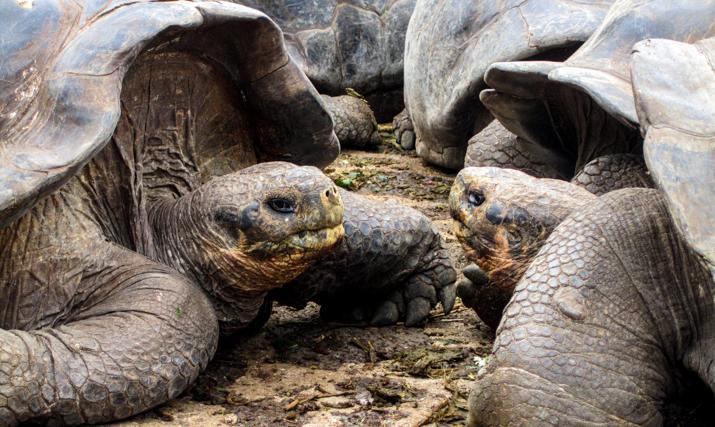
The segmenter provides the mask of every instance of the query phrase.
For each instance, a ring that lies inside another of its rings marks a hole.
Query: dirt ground
[[[270,321],[258,333],[222,343],[213,361],[192,387],[180,397],[148,413],[111,425],[116,427],[221,426],[464,426],[467,413],[466,399],[477,371],[485,362],[492,345],[491,333],[473,313],[458,301],[453,312],[445,316],[438,307],[424,327],[407,328],[402,325],[382,328],[349,326],[324,322],[319,318],[317,305],[301,310],[275,306]],[[467,262],[452,232],[447,199],[454,175],[425,165],[415,153],[398,150],[389,139],[374,152],[346,150],[326,172],[340,185],[360,193],[394,198],[423,212],[433,220],[442,233],[456,267],[461,270]],[[715,426],[715,400],[701,398],[709,392],[698,387],[667,408],[666,426]]]
[[[470,309],[464,307],[458,302],[453,312],[445,316],[438,307],[425,327],[407,328],[402,325],[382,328],[358,327],[327,323],[320,319],[317,306],[311,305],[301,311],[275,306],[270,322],[257,333],[230,343],[223,342],[208,368],[188,391],[173,401],[145,414],[114,425],[118,427],[151,426],[390,426],[463,425],[467,414],[466,399],[476,373],[491,349],[490,333]],[[456,266],[462,268],[466,261],[451,229],[447,198],[454,175],[425,165],[415,153],[398,150],[389,140],[372,153],[346,150],[326,172],[340,185],[357,192],[394,198],[423,212],[433,220],[442,233]]]

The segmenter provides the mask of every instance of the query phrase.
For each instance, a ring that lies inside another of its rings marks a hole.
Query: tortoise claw
[[[462,278],[455,284],[456,290],[456,294],[465,302],[473,299],[476,293],[476,288],[473,282],[466,278]]]
[[[428,318],[431,306],[430,301],[422,297],[418,297],[408,301],[407,308],[405,324],[407,327],[414,326],[423,322]]]
[[[439,290],[438,295],[443,308],[443,312],[446,314],[449,314],[453,308],[456,300],[456,294],[457,290],[455,284],[451,284],[446,286],[445,286]]]
[[[464,268],[463,273],[466,278],[472,282],[477,286],[481,286],[488,283],[489,279],[489,275],[477,265],[473,263]]]
[[[371,325],[376,326],[386,326],[394,324],[399,320],[399,310],[397,304],[391,301],[387,300],[382,303],[377,309],[375,313],[370,322]]]
[[[471,264],[464,268],[463,273],[464,277],[456,283],[456,293],[467,307],[474,308],[476,303],[477,294],[479,289],[488,284],[489,280],[488,274],[475,264]]]

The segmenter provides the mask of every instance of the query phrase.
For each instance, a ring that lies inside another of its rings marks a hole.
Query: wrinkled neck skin
[[[244,271],[236,271],[236,262],[230,263],[221,257],[222,249],[216,245],[220,238],[213,230],[208,229],[206,218],[202,218],[202,203],[200,188],[177,199],[164,198],[153,201],[148,207],[148,214],[156,260],[175,269],[188,277],[206,291],[221,323],[222,334],[243,328],[256,316],[269,289],[280,285],[272,283],[262,283],[258,277],[252,277]]]
[[[201,258],[200,246],[209,243],[204,240],[205,233],[200,232],[200,223],[195,220],[195,211],[192,207],[195,192],[193,192],[174,200],[166,198],[153,201],[148,207],[149,224],[153,243],[153,251],[158,261],[170,266],[203,286],[211,279],[209,274],[205,273],[201,267],[208,261]]]

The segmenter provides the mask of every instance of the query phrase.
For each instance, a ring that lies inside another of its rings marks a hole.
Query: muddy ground
[[[434,310],[428,323],[421,328],[407,328],[402,325],[384,328],[358,327],[327,323],[320,319],[317,306],[311,305],[300,311],[284,307],[275,307],[270,321],[256,334],[242,337],[235,342],[223,342],[212,362],[191,388],[177,399],[143,415],[112,425],[116,427],[219,426],[463,426],[467,415],[466,399],[476,373],[488,355],[492,344],[491,332],[481,323],[472,310],[464,308],[459,301],[451,314],[445,315],[438,309]],[[452,232],[447,203],[447,198],[454,175],[426,165],[412,152],[401,151],[388,140],[374,152],[346,151],[326,172],[340,185],[361,193],[395,198],[423,212],[435,222],[448,246],[455,265],[460,269],[467,263]],[[670,414],[666,426],[715,425],[715,401],[690,396],[668,410]]]

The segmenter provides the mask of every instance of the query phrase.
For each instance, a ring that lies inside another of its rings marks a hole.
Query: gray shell
[[[610,152],[638,152],[641,143],[632,138],[621,146],[619,141],[591,141],[589,147],[566,134],[560,133],[553,123],[566,123],[573,119],[566,115],[578,107],[573,104],[573,98],[584,95],[604,111],[611,121],[615,119],[621,126],[614,124],[613,133],[638,135],[638,124],[630,78],[630,56],[635,43],[648,38],[665,38],[682,41],[695,41],[715,35],[715,1],[709,0],[619,0],[611,7],[605,20],[588,41],[565,62],[514,62],[493,64],[486,73],[485,81],[494,90],[485,90],[479,95],[482,102],[508,129],[528,141],[566,151],[576,157],[576,169],[607,149]],[[600,127],[612,126],[604,122],[603,124],[587,123],[580,125],[582,129],[589,126]],[[593,122],[594,111],[583,116]],[[605,147],[606,142],[613,146]]]
[[[581,43],[587,39],[600,24],[613,0],[576,1],[568,0],[482,0],[474,1],[452,0],[419,0],[407,30],[405,49],[405,99],[417,136],[417,153],[431,163],[458,170],[462,166],[468,139],[487,125],[493,119],[478,100],[478,93],[486,87],[483,81],[484,74],[490,64],[500,61],[521,60],[541,55],[564,59]]]
[[[266,126],[255,140],[263,159],[279,159],[324,166],[337,156],[339,149],[330,118],[314,88],[288,55],[279,28],[261,12],[230,3],[212,2],[134,2],[127,0],[99,0],[78,4],[55,0],[36,0],[32,2],[0,1],[0,25],[4,29],[0,44],[3,65],[0,69],[0,226],[17,217],[69,179],[110,140],[120,117],[120,97],[124,76],[138,55],[170,42],[188,51],[197,51],[221,67],[243,93],[254,118]]]
[[[403,66],[404,38],[416,0],[233,0],[260,10],[272,17],[284,31],[290,54],[320,91],[333,96],[345,94],[345,88],[353,88],[367,98],[376,114],[384,120],[389,120],[402,109]]]
[[[715,203],[715,67],[715,37],[691,44],[666,40],[646,40],[635,45],[631,69],[638,118],[645,135],[644,148],[645,160],[654,179],[665,194],[670,211],[679,230],[693,248],[709,262],[711,272],[715,275],[715,219],[712,214]]]

